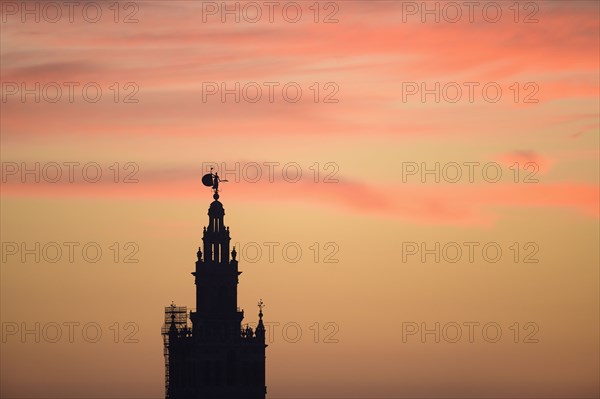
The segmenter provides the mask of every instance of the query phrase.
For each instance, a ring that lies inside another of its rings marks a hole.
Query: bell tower
[[[237,305],[237,290],[240,274],[235,247],[230,250],[230,233],[224,222],[225,209],[219,199],[218,183],[221,181],[216,173],[204,175],[202,180],[205,185],[212,185],[214,196],[208,210],[208,226],[203,227],[202,246],[198,248],[193,274],[196,288],[196,309],[189,312],[190,327],[187,323],[187,308],[173,305],[165,308],[165,323],[162,330],[164,342],[166,399],[265,399],[266,394],[265,373],[265,362],[266,342],[262,298],[258,304],[259,318],[255,331],[248,325],[241,327],[244,314]]]
[[[213,195],[214,200],[210,205],[208,212],[209,220],[208,226],[203,229],[203,241],[204,255],[199,247],[194,275],[196,288],[196,311],[191,313],[191,319],[194,333],[208,339],[230,337],[236,335],[240,330],[243,313],[237,306],[237,289],[239,272],[235,249],[230,254],[230,237],[229,228],[224,226],[224,218],[225,212],[223,206],[219,200],[219,193]]]

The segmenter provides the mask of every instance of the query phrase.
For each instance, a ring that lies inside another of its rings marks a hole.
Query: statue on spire
[[[229,181],[225,179],[221,179],[216,171],[214,174],[212,172],[214,168],[211,167],[210,173],[203,175],[202,179],[202,183],[206,186],[211,187],[214,192],[214,199],[218,199],[219,186],[219,182],[227,182]]]
[[[263,301],[261,298],[257,305],[259,308],[259,317],[262,321],[263,312],[262,311],[264,306],[265,306]]]

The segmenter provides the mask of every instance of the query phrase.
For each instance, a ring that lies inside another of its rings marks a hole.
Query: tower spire
[[[256,329],[256,337],[264,343],[265,337],[265,327],[263,321],[263,311],[264,303],[262,299],[258,302],[259,312],[259,320]]]

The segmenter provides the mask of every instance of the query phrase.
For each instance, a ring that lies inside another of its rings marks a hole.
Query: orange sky
[[[278,331],[267,351],[268,397],[598,397],[598,370],[599,65],[599,5],[591,1],[488,2],[478,2],[470,21],[466,2],[427,2],[440,10],[440,22],[418,2],[366,1],[320,2],[317,17],[313,2],[301,2],[302,18],[293,24],[279,2],[269,22],[267,5],[257,23],[252,9],[222,16],[221,2],[181,1],[122,2],[117,16],[111,3],[94,3],[102,12],[98,23],[87,22],[79,5],[69,22],[67,6],[55,24],[54,11],[40,4],[2,1],[0,52],[1,85],[2,232],[1,305],[4,335],[11,326],[69,322],[100,323],[104,337],[95,345],[80,338],[72,342],[20,342],[19,333],[2,337],[1,394],[13,397],[160,397],[163,393],[162,308],[171,302],[194,307],[193,266],[211,196],[199,179],[212,162],[239,173],[223,171],[222,198],[233,239],[250,252],[253,241],[265,251],[257,262],[241,258],[240,301],[249,323],[257,320],[255,302],[264,298],[266,321],[300,324],[303,334],[298,343],[288,342]],[[406,323],[465,323],[499,323],[504,337],[493,345],[480,337],[474,342],[421,342],[418,335],[401,342]],[[478,250],[475,261],[442,262],[417,254],[403,261],[407,243],[425,243],[427,249],[453,242],[498,243],[504,254],[496,264],[486,261]],[[73,263],[64,256],[54,263],[12,253],[12,242],[34,248],[36,243],[95,242],[104,250],[99,263],[86,261],[77,250]],[[112,324],[136,323],[138,343],[113,342]],[[293,242],[303,250],[299,262],[287,262],[280,248]],[[103,175],[92,184],[82,177],[82,166],[94,163]],[[522,343],[527,322],[537,323],[539,343]],[[81,88],[92,83],[103,92],[98,102],[88,101]],[[137,263],[123,263],[127,242],[135,243]],[[324,342],[327,322],[337,325],[336,343]],[[537,245],[536,263],[523,263],[528,243]],[[482,11],[497,4],[503,14],[495,23]],[[458,23],[449,22],[453,4],[463,5]],[[265,243],[279,242],[271,263]],[[297,86],[303,91],[297,102],[286,100]],[[513,342],[513,323],[520,323],[519,343]],[[240,92],[221,98],[221,85]],[[440,178],[421,173],[439,165]],[[335,264],[322,261],[336,247]],[[39,23],[21,7],[39,11]],[[59,165],[62,177],[53,181],[53,165]],[[256,86],[262,88],[262,99],[252,102]],[[431,90],[438,84],[441,91],[423,95],[420,88]],[[70,182],[67,163],[77,162]],[[319,323],[320,335],[314,343],[314,323]],[[110,246],[117,241],[121,250],[117,256]],[[452,180],[457,164],[462,177]],[[501,88],[497,101],[487,98]],[[53,103],[59,86],[63,97]],[[258,164],[262,177],[253,179]],[[69,102],[68,84],[75,88]]]

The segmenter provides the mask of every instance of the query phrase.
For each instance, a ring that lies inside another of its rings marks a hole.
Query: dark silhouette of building
[[[238,266],[235,247],[230,251],[230,229],[224,225],[224,208],[219,200],[218,181],[213,185],[214,195],[208,211],[209,223],[203,234],[203,251],[199,247],[194,273],[196,288],[196,310],[189,313],[191,328],[187,324],[187,308],[173,305],[165,308],[165,322],[163,329],[166,376],[166,397],[170,399],[264,399],[266,394],[265,373],[265,329],[262,319],[263,302],[259,302],[259,320],[255,330],[248,326],[242,327],[244,313],[237,305]]]

